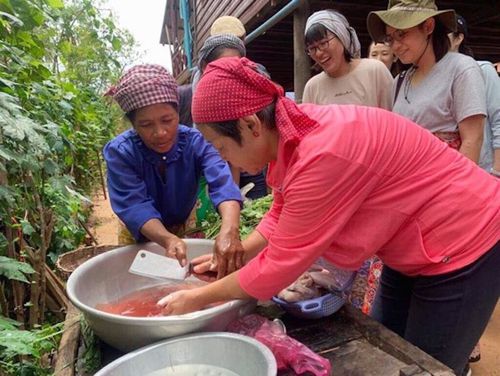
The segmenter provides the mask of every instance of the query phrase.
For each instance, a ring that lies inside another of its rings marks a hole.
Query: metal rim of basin
[[[86,314],[93,314],[109,321],[121,323],[130,323],[151,326],[158,325],[158,323],[164,323],[173,322],[177,324],[187,323],[202,316],[205,318],[210,318],[218,315],[240,305],[243,307],[247,301],[241,300],[231,300],[220,305],[195,312],[179,315],[151,317],[132,317],[109,313],[97,309],[80,301],[75,292],[76,286],[76,282],[79,276],[83,275],[104,259],[108,257],[111,252],[123,252],[124,247],[120,248],[98,255],[90,259],[80,266],[72,273],[68,279],[66,288],[68,296],[72,303],[79,309]],[[194,244],[202,244],[212,242],[206,239],[187,239]]]
[[[250,345],[256,348],[263,356],[266,362],[268,375],[277,375],[277,364],[276,359],[271,351],[268,347],[257,340],[251,337],[236,333],[222,332],[206,332],[208,333],[196,334],[189,334],[154,343],[143,347],[128,353],[109,364],[97,372],[94,376],[103,376],[117,367],[156,348],[164,346],[178,342],[182,342],[206,338],[221,338],[234,339]],[[153,372],[153,370],[147,372]]]

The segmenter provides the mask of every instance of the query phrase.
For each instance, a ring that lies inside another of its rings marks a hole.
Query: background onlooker
[[[391,93],[393,78],[383,64],[373,59],[360,59],[360,44],[355,31],[349,24],[346,18],[338,12],[333,10],[323,10],[313,13],[307,20],[305,31],[305,42],[308,55],[313,59],[322,72],[311,78],[305,85],[303,97],[303,103],[326,104],[356,104],[390,109],[392,102],[392,93]]]
[[[218,34],[208,37],[199,52],[199,57],[198,66],[200,77],[209,63],[218,59],[231,56],[242,57],[246,56],[246,49],[242,39],[232,34]],[[250,174],[242,171],[230,165],[233,178],[240,188],[244,187],[253,182],[253,187],[246,193],[245,197],[251,199],[256,199],[264,196],[268,194],[264,171],[257,174]]]
[[[392,88],[393,78],[390,72],[382,62],[371,59],[360,59],[360,44],[356,33],[342,14],[333,10],[323,10],[313,13],[307,20],[305,31],[305,44],[309,55],[323,71],[308,81],[305,86],[303,98],[303,103],[326,104],[355,104],[390,109],[392,101]],[[349,296],[349,303],[369,314],[378,284],[378,277],[382,268],[382,264],[376,256],[366,261],[358,271]]]
[[[380,61],[384,63],[394,77],[398,75],[401,71],[401,65],[398,59],[395,55],[391,47],[383,43],[379,43],[371,42],[368,51],[367,57],[371,59],[375,59]]]
[[[390,71],[394,63],[397,61],[397,57],[394,54],[391,47],[383,43],[377,43],[373,42],[369,45],[368,58],[376,59],[380,61],[385,64]]]
[[[482,71],[486,88],[486,94],[487,116],[484,128],[484,138],[479,161],[479,166],[496,176],[500,176],[500,79],[492,63],[488,61],[477,61]],[[450,41],[452,51],[462,53],[474,57],[472,49],[466,44],[469,36],[466,20],[461,16],[457,14],[457,31],[448,34]]]
[[[404,74],[399,75],[395,83],[395,99],[393,111],[407,117],[424,127],[452,147],[458,150],[476,163],[478,162],[483,138],[483,126],[486,113],[485,90],[481,72],[476,62],[470,57],[449,51],[450,45],[447,33],[456,30],[455,14],[453,10],[438,11],[434,1],[426,1],[390,0],[391,8],[386,11],[371,12],[368,17],[368,28],[373,40],[389,44],[402,63],[412,65]],[[418,7],[423,10],[408,12],[404,7]]]
[[[448,33],[456,30],[455,11],[450,9],[439,11],[433,0],[389,0],[389,10],[370,12],[367,19],[368,31],[374,41],[389,44],[402,63],[412,65],[409,69],[398,76],[395,82],[395,99],[393,111],[407,117],[430,131],[440,139],[476,163],[478,163],[482,141],[484,119],[486,112],[484,84],[479,67],[473,59],[467,56],[453,52],[449,52],[450,44]],[[381,287],[374,305],[374,317],[383,324],[403,336],[410,330],[405,326],[414,309],[412,302],[412,295],[398,295],[398,285],[404,283],[403,279],[393,277],[393,270],[385,265],[381,278]],[[452,368],[457,375],[468,375],[470,370],[467,362],[461,361],[468,358],[478,338],[465,342],[458,351],[452,352],[444,347],[429,347],[425,338],[414,332],[416,339],[410,342],[422,348]],[[407,308],[393,311],[380,308],[395,303],[395,297],[407,302]],[[445,293],[451,301],[456,292],[451,289]]]
[[[192,97],[193,93],[191,84],[178,85],[177,91],[179,103],[178,102],[179,123],[189,127],[193,127],[193,123],[192,119],[191,110]]]

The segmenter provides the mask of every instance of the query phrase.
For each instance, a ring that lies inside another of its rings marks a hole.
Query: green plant
[[[83,347],[82,358],[80,363],[83,370],[88,373],[94,373],[101,367],[102,363],[101,354],[100,341],[83,317],[81,321],[81,328]]]
[[[240,236],[245,239],[255,228],[269,209],[270,209],[273,199],[273,195],[268,195],[257,199],[245,201],[240,216]],[[206,238],[211,239],[215,237],[219,233],[221,225],[221,219],[219,215],[211,211],[207,216],[206,220],[202,222],[201,231],[203,231]]]
[[[55,325],[46,325],[31,331],[23,330],[19,328],[20,324],[16,321],[0,316],[0,371],[10,375],[48,375],[52,374],[50,366],[47,361],[43,359],[43,355],[51,352],[56,348],[62,334],[62,322]]]
[[[46,327],[47,261],[55,261],[58,255],[79,246],[86,235],[82,226],[89,213],[89,201],[84,197],[92,191],[99,175],[100,163],[99,154],[106,141],[114,135],[120,122],[117,110],[101,99],[105,88],[121,74],[125,59],[134,56],[131,52],[134,42],[130,35],[116,27],[112,15],[97,11],[100,0],[0,0],[0,309],[5,319],[0,319],[0,370],[11,374],[49,374],[50,370],[44,360],[46,354],[54,349],[59,334],[58,327]]]
[[[0,256],[0,276],[3,276],[11,280],[15,280],[27,283],[29,282],[26,276],[35,273],[35,271],[28,263],[20,262],[8,257]]]

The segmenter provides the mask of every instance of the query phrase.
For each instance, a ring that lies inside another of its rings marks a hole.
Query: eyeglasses
[[[336,38],[336,36],[335,35],[330,38],[326,40],[318,42],[315,46],[308,46],[306,49],[306,53],[310,56],[316,53],[318,52],[316,51],[323,51],[327,48],[328,48],[330,41]]]
[[[384,44],[388,46],[392,46],[394,42],[394,41],[398,41],[398,42],[405,38],[406,34],[407,36],[408,31],[402,30],[397,30],[392,33],[385,35],[386,36],[382,40]]]

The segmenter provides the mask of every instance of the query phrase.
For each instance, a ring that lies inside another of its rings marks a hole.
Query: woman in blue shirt
[[[132,67],[107,94],[113,97],[123,110],[133,126],[109,142],[104,149],[104,155],[107,165],[107,180],[112,208],[137,241],[154,241],[166,249],[169,256],[177,258],[183,266],[186,262],[186,244],[175,234],[188,218],[196,202],[199,181],[202,175],[206,178],[211,200],[222,218],[222,226],[214,247],[214,271],[221,255],[232,254],[231,258],[218,268],[220,274],[230,272],[242,266],[243,251],[239,237],[239,220],[241,197],[239,190],[232,178],[228,165],[198,131],[179,124],[177,83],[164,67],[149,64]]]

